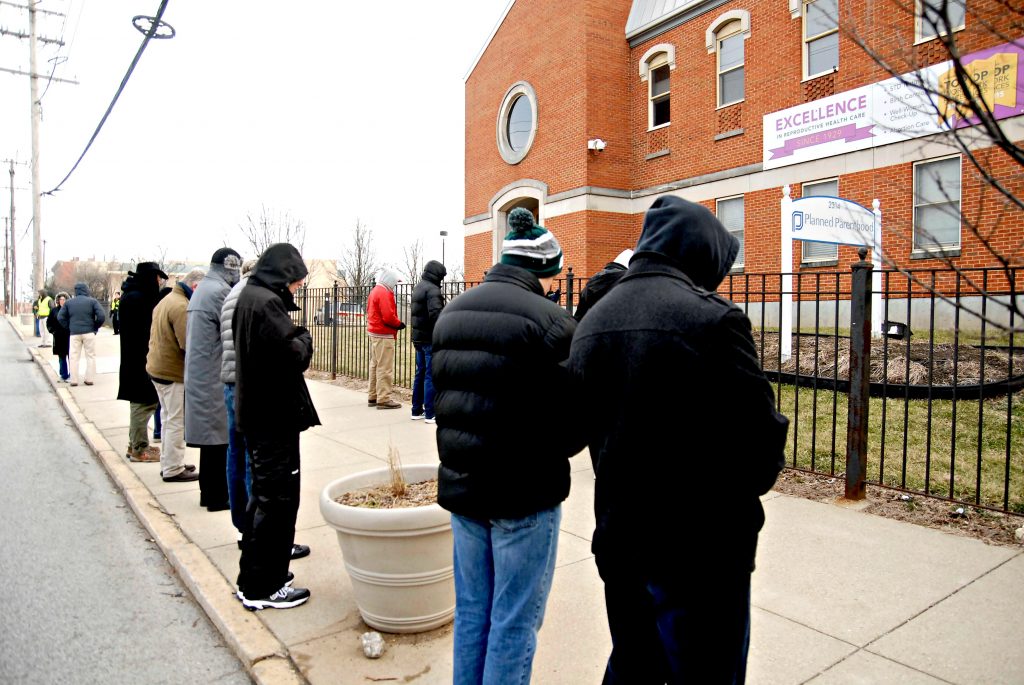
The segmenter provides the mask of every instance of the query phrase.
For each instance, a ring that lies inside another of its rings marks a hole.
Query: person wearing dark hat
[[[59,375],[62,382],[67,382],[70,377],[68,358],[70,347],[70,332],[58,323],[58,317],[59,310],[68,301],[68,294],[62,291],[57,294],[54,306],[51,310],[45,323],[46,328],[53,335],[52,353],[58,356],[59,364]]]
[[[205,506],[209,512],[229,509],[227,485],[226,457],[228,441],[226,410],[220,376],[223,349],[220,326],[220,314],[226,295],[239,280],[242,260],[238,252],[227,246],[214,251],[201,288],[196,290],[187,305],[186,348],[184,379],[185,406],[184,433],[186,445],[200,449],[200,506]]]
[[[160,449],[150,445],[148,434],[148,422],[158,409],[158,396],[145,368],[149,345],[153,311],[159,299],[160,288],[168,276],[156,262],[140,262],[122,284],[122,296],[118,310],[120,335],[120,356],[119,383],[117,399],[130,402],[129,441],[126,456],[133,462],[160,462]]]
[[[235,353],[235,414],[249,451],[253,490],[247,508],[239,568],[237,596],[246,608],[253,610],[268,608],[286,609],[301,605],[309,599],[309,589],[292,587],[289,564],[294,552],[295,523],[300,499],[300,433],[320,423],[303,375],[313,356],[312,336],[306,328],[293,324],[289,312],[298,310],[293,297],[309,272],[296,247],[284,242],[267,247],[238,297],[231,326]]]
[[[740,308],[714,292],[730,269],[739,249],[738,242],[706,207],[671,196],[658,197],[645,216],[642,232],[626,274],[581,321],[571,346],[570,369],[579,380],[579,396],[585,399],[585,428],[597,475],[595,497],[596,528],[591,546],[603,583],[612,645],[603,683],[744,683],[750,632],[750,579],[764,513],[759,497],[770,489],[783,466],[788,420],[776,411],[772,389],[761,368],[747,316]],[[721,493],[714,488],[694,487],[695,471],[703,463],[729,465],[729,507],[720,506]],[[685,489],[685,507],[677,497],[637,497],[657,483]],[[716,511],[713,524],[693,513]]]
[[[454,636],[454,683],[528,682],[555,563],[561,507],[570,489],[569,459],[585,445],[582,430],[573,416],[557,422],[542,418],[545,399],[571,395],[571,378],[564,364],[576,324],[571,315],[544,296],[562,267],[563,253],[553,234],[535,223],[531,212],[519,207],[509,214],[509,231],[504,240],[500,262],[489,270],[483,283],[456,297],[440,314],[434,328],[432,342],[439,465],[437,502],[452,513],[456,606]]]
[[[618,281],[625,273],[633,254],[633,249],[625,249],[611,262],[607,263],[604,268],[589,278],[586,284],[580,292],[578,302],[573,314],[577,322],[581,321],[584,315],[613,288]]]

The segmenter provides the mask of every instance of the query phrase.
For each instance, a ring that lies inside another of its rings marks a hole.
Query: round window
[[[497,146],[502,157],[508,164],[517,164],[527,155],[534,140],[537,129],[537,101],[534,89],[525,80],[512,85],[504,96],[497,118]]]
[[[518,95],[513,103],[509,115],[507,129],[509,145],[514,152],[523,151],[527,146],[532,131],[533,115],[529,99],[523,95]]]

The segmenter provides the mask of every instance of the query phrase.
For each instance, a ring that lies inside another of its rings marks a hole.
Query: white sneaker
[[[436,422],[436,418],[432,417],[425,419],[425,423],[428,424],[435,424]]]
[[[422,420],[425,418],[423,414],[412,414],[411,417],[412,420]]]

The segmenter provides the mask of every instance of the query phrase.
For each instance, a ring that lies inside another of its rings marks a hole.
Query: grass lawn
[[[955,407],[951,400],[934,400],[929,410],[928,401],[870,398],[867,481],[999,508],[1005,507],[1014,513],[1024,513],[1024,397],[1010,397],[1010,415],[1008,420],[1006,397],[983,401],[958,400]],[[783,385],[780,394],[781,411],[792,419],[786,457],[788,465],[829,474],[845,473],[848,395],[818,389],[816,399],[813,389]],[[833,401],[839,403],[833,420]],[[1009,465],[1009,482],[1007,487],[1007,461]]]

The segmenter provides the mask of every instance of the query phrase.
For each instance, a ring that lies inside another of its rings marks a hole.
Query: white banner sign
[[[770,169],[888,144],[976,124],[977,118],[955,106],[962,98],[951,60],[925,69],[765,115],[763,119],[763,169]],[[965,56],[962,61],[972,79],[979,86],[981,97],[997,120],[1024,114],[1024,38]]]

